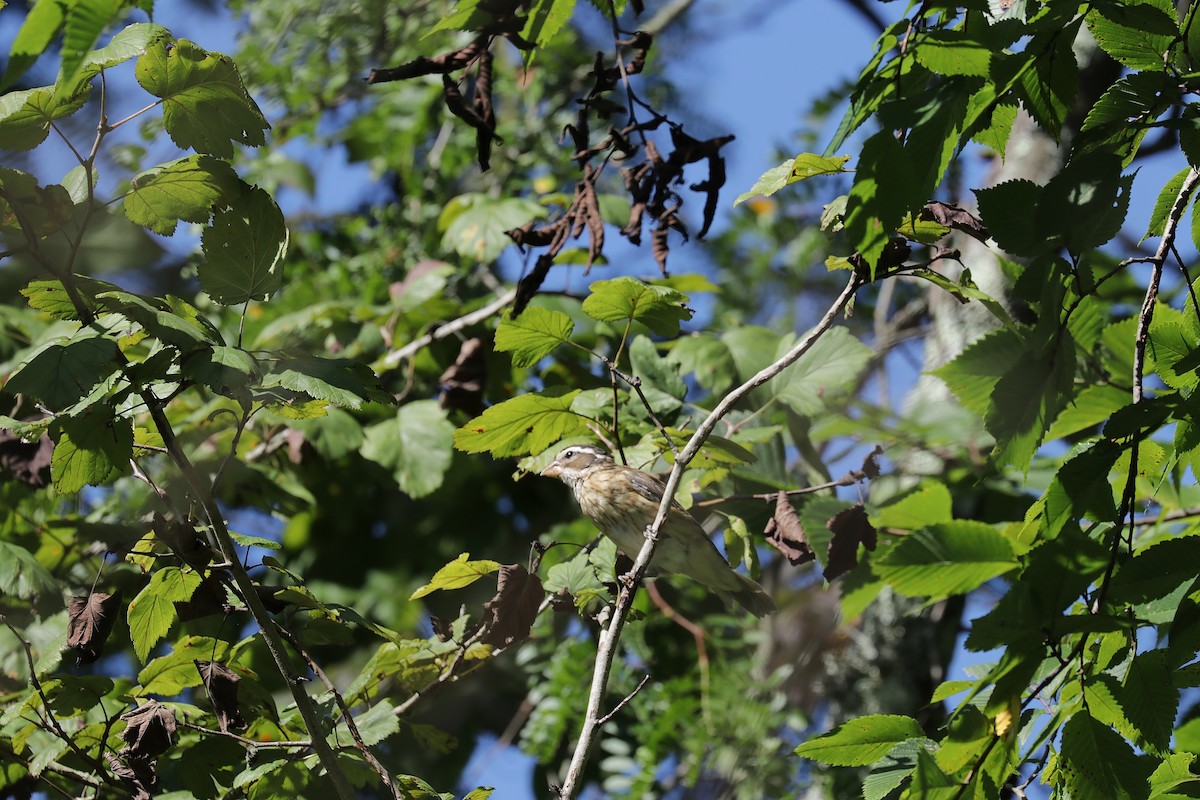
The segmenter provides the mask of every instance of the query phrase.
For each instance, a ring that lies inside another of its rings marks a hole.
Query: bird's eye
[[[563,453],[563,458],[569,460],[573,458],[577,453],[573,450],[570,449]]]

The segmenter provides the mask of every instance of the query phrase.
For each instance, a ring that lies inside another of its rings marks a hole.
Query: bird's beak
[[[559,462],[555,460],[543,470],[541,471],[540,475],[544,477],[557,478],[561,477],[561,466]]]

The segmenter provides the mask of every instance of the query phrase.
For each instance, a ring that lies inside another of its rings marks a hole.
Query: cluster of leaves
[[[1136,4],[1015,4],[1002,12],[968,8],[922,10],[886,30],[855,91],[834,146],[872,117],[884,128],[866,139],[841,220],[851,248],[877,267],[885,266],[887,238],[927,202],[953,159],[972,141],[1003,155],[1019,106],[1053,139],[1062,139],[1081,84],[1074,49],[1084,27],[1125,72],[1092,103],[1059,171],[1044,185],[1018,179],[976,191],[981,222],[1008,259],[999,261],[1012,286],[1009,296],[988,298],[997,326],[936,372],[965,408],[981,420],[990,463],[1034,488],[1024,513],[994,522],[960,518],[945,483],[931,479],[869,510],[881,540],[851,580],[868,592],[883,586],[932,603],[1006,580],[996,606],[970,624],[966,650],[1001,653],[997,661],[973,668],[975,679],[943,682],[929,701],[950,704],[949,718],[938,730],[924,730],[911,716],[877,715],[852,720],[797,749],[801,755],[837,767],[868,768],[864,797],[991,797],[1041,778],[1057,797],[1195,797],[1193,715],[1186,690],[1194,686],[1196,570],[1182,562],[1194,548],[1200,440],[1196,436],[1195,393],[1200,380],[1200,304],[1182,261],[1180,282],[1162,280],[1186,209],[1193,202],[1198,160],[1189,105],[1181,98],[1195,83],[1194,8],[1180,21],[1169,2]],[[1162,237],[1158,249],[1119,261],[1098,248],[1110,246],[1125,224],[1133,175],[1126,172],[1149,131],[1158,129],[1189,164],[1163,188],[1144,238]],[[1139,263],[1152,270],[1137,283],[1129,273]]]

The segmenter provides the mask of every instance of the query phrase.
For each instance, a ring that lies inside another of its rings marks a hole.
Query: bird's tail
[[[771,596],[766,593],[760,585],[748,577],[738,573],[733,573],[739,580],[741,586],[738,590],[725,592],[726,595],[735,601],[745,609],[757,617],[762,617],[777,610],[777,606]]]

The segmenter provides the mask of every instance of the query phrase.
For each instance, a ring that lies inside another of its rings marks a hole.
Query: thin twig
[[[356,748],[396,800],[403,800],[398,787],[386,769],[378,760],[365,743],[358,729],[357,725],[343,696],[318,663],[307,651],[295,635],[283,625],[277,625],[277,630],[301,656],[332,696],[341,712],[347,728],[354,742]]]
[[[1149,260],[1152,265],[1152,272],[1140,312],[1135,340],[1133,402],[1140,402],[1143,397],[1143,384],[1145,361],[1145,352],[1149,327],[1151,322],[1166,258],[1170,252],[1175,239],[1180,221],[1193,191],[1200,182],[1200,173],[1194,168],[1189,170],[1168,215],[1164,228],[1162,239],[1153,257]]]
[[[246,738],[234,733],[220,730],[207,728],[203,726],[185,721],[178,721],[180,726],[202,733],[231,739],[253,749],[312,749],[312,740],[263,741]]]
[[[31,644],[18,629],[11,624],[6,617],[0,614],[0,619],[22,646],[29,672],[30,682],[42,702],[47,722],[57,737],[65,743],[72,752],[90,766],[105,781],[114,785],[123,786],[121,782],[111,777],[99,760],[93,758],[77,744],[69,734],[64,730],[54,714],[48,697],[43,686],[38,677],[35,663],[32,655]]]
[[[598,725],[602,726],[608,722],[638,694],[651,678],[651,675],[647,672],[632,692],[621,700],[610,712],[598,720]]]
[[[605,357],[600,356],[614,379],[619,378],[632,388],[633,388],[646,410],[650,418],[677,458],[679,454],[679,450],[673,438],[668,433],[642,390],[642,381],[640,377],[627,374],[618,368],[615,362]],[[614,429],[618,428],[614,421]]]
[[[854,470],[833,481],[803,488],[770,492],[749,494],[738,494],[704,500],[694,503],[693,507],[702,508],[716,506],[731,502],[755,500],[774,501],[781,495],[789,497],[805,495],[839,487],[853,485],[863,482],[867,477],[861,470]]]
[[[391,369],[433,342],[447,337],[465,328],[489,318],[513,302],[516,296],[515,288],[504,293],[488,304],[459,318],[436,327],[429,332],[401,347],[390,351],[383,357],[382,365]]]
[[[645,574],[658,543],[659,532],[662,528],[684,471],[718,423],[749,392],[772,379],[807,352],[847,306],[861,284],[859,277],[854,275],[817,325],[783,356],[728,393],[700,424],[677,459],[668,477],[656,517],[646,531],[646,539],[629,573],[625,575],[608,625],[602,629],[598,638],[597,653],[584,722],[563,784],[559,792],[560,797],[572,800],[580,792],[583,773],[595,743],[603,701],[621,633],[633,603],[636,588]]]

